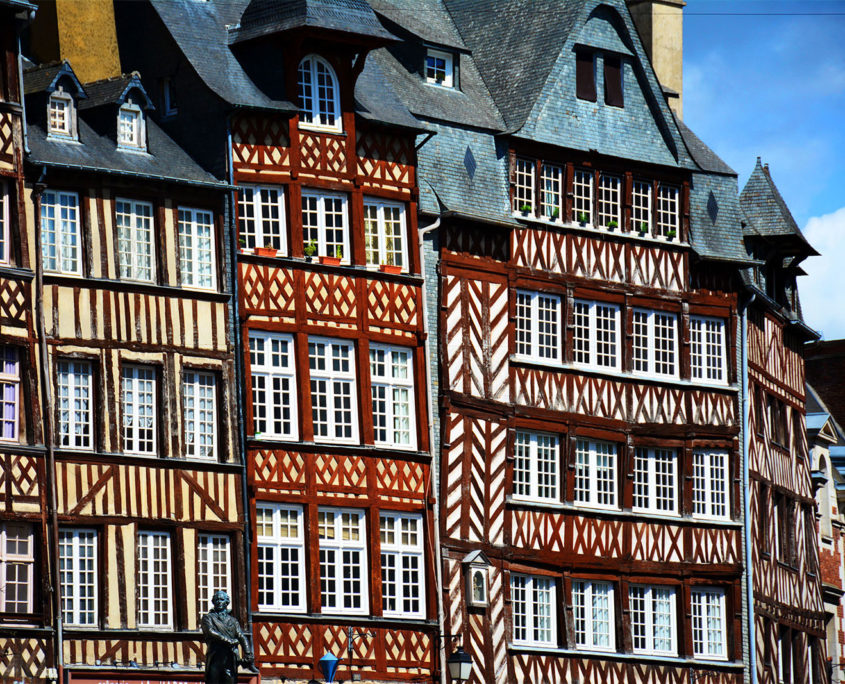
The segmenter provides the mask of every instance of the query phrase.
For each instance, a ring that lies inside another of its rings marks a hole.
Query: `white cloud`
[[[825,339],[834,339],[845,338],[845,307],[842,302],[845,295],[845,206],[830,214],[810,218],[804,230],[805,236],[821,256],[811,258],[803,265],[809,276],[799,279],[799,289],[805,321],[823,334]]]

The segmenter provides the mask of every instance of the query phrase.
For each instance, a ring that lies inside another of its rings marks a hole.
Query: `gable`
[[[594,150],[602,154],[662,165],[692,167],[692,163],[630,17],[621,0],[589,3],[587,10],[576,23],[562,47],[543,87],[523,126],[515,135],[547,144],[583,150]],[[576,97],[576,55],[587,51],[594,56],[596,102]],[[624,106],[612,106],[605,103],[604,67],[606,63],[621,60]]]

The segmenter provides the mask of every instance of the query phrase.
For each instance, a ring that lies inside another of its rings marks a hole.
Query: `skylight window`
[[[427,83],[444,87],[454,88],[454,77],[453,54],[438,50],[428,49],[426,57],[425,74]]]

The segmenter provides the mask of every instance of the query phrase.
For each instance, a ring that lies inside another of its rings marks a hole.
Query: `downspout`
[[[750,675],[749,680],[751,684],[757,683],[756,643],[754,609],[752,548],[750,502],[749,445],[749,415],[750,405],[748,399],[748,373],[747,312],[748,308],[756,298],[756,294],[752,294],[750,299],[740,308],[741,330],[741,381],[742,403],[742,464],[743,470],[744,504],[743,526],[745,538],[746,578],[746,595],[748,619],[748,634]]]
[[[33,188],[32,197],[34,208],[35,288],[36,323],[40,370],[39,374],[43,421],[43,435],[46,448],[46,476],[48,480],[48,514],[49,518],[48,533],[48,546],[51,601],[56,627],[56,644],[55,655],[59,681],[63,681],[63,620],[60,595],[58,538],[57,495],[53,425],[53,405],[51,389],[48,377],[49,371],[43,300],[43,263],[41,237],[41,195],[46,187],[44,183],[46,168],[42,167],[40,175]]]
[[[435,577],[437,600],[438,624],[438,644],[440,664],[440,684],[447,684],[446,676],[445,619],[442,578],[442,564],[440,538],[439,475],[438,468],[439,464],[438,449],[434,439],[434,407],[431,365],[432,361],[430,348],[431,338],[428,317],[428,299],[427,294],[428,286],[425,275],[424,236],[429,232],[439,228],[442,218],[439,216],[433,223],[418,230],[418,235],[420,262],[420,271],[423,278],[422,297],[422,311],[425,342],[427,404],[429,428],[429,447],[431,459],[431,487],[435,497],[435,503],[433,512]]]
[[[251,586],[251,529],[249,521],[249,495],[247,477],[248,470],[246,442],[246,429],[243,409],[245,400],[242,380],[245,376],[239,314],[239,302],[237,253],[238,243],[237,226],[234,219],[235,189],[229,187],[228,220],[230,227],[231,281],[232,302],[231,311],[233,326],[233,349],[235,365],[236,391],[236,413],[238,430],[239,450],[242,466],[241,489],[244,520],[244,551],[247,631],[254,654],[256,649],[253,640],[253,626],[251,604],[252,595]],[[227,134],[227,147],[226,152],[228,181],[230,186],[234,185],[232,146],[232,114],[226,118]]]

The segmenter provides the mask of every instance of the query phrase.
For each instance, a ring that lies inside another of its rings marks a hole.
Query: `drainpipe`
[[[749,681],[753,684],[757,683],[756,643],[754,610],[752,548],[750,502],[749,447],[749,415],[750,405],[748,399],[748,371],[747,312],[749,307],[756,298],[756,294],[752,294],[749,300],[740,308],[741,330],[741,375],[742,409],[742,457],[744,496],[744,506],[743,525],[745,538],[746,582],[750,676]]]
[[[237,250],[238,246],[237,226],[234,220],[235,194],[234,188],[229,190],[228,215],[230,227],[231,279],[231,288],[232,296],[231,313],[233,324],[233,349],[235,365],[237,430],[239,442],[239,450],[242,466],[241,489],[244,517],[244,549],[247,631],[254,654],[252,611],[251,606],[251,531],[249,521],[249,495],[247,477],[246,429],[244,415],[245,390],[241,380],[245,377],[241,334],[239,319]],[[230,186],[234,185],[232,149],[232,114],[226,118],[227,134],[227,147],[226,152],[228,180]]]
[[[55,655],[59,681],[63,681],[63,621],[60,592],[58,539],[57,492],[55,462],[55,447],[53,427],[53,404],[50,383],[43,300],[43,265],[41,235],[41,195],[45,188],[46,167],[42,167],[39,178],[34,187],[32,197],[34,209],[35,297],[36,323],[40,369],[39,380],[43,419],[43,436],[46,449],[46,472],[49,500],[48,546],[50,587],[52,608],[56,626],[56,644]]]
[[[439,459],[437,455],[438,450],[434,440],[434,405],[431,366],[432,358],[430,347],[431,333],[429,329],[427,297],[428,284],[425,280],[425,268],[424,235],[439,228],[442,218],[439,216],[433,223],[418,230],[418,236],[421,274],[424,279],[422,294],[423,327],[426,343],[425,347],[427,402],[429,429],[429,447],[431,459],[431,485],[435,498],[435,503],[433,512],[435,577],[437,600],[438,624],[438,643],[440,662],[440,684],[447,684],[446,676],[445,631],[445,613],[443,597],[441,548],[440,543],[439,475],[438,471]]]

